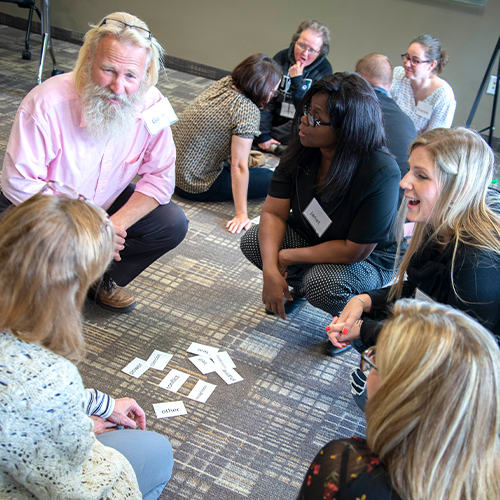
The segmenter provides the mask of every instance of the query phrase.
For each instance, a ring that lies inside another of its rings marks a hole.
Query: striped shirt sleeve
[[[108,395],[101,392],[95,389],[86,389],[85,391],[86,395],[85,410],[88,416],[92,415],[96,415],[104,418],[108,418],[114,410],[115,402],[113,398]]]

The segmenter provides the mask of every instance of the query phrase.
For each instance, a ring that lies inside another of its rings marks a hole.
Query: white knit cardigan
[[[83,383],[76,367],[68,360],[37,344],[24,342],[9,333],[0,333],[0,499],[94,500],[105,499],[142,499],[134,472],[125,457],[115,450],[104,446],[94,438],[92,421],[84,411],[85,398]]]

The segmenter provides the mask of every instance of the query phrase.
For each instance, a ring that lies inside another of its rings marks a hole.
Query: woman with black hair
[[[385,136],[381,109],[374,92],[364,79],[353,73],[335,73],[313,84],[301,102],[295,115],[290,146],[273,176],[262,212],[259,226],[251,228],[241,239],[241,248],[246,257],[263,271],[264,282],[262,296],[267,311],[285,319],[303,297],[313,305],[335,316],[339,314],[349,299],[369,284],[377,283],[380,288],[391,280],[397,244],[391,230],[396,216],[400,173],[398,165],[385,148]],[[327,353],[333,355],[348,349],[336,350],[330,344]]]

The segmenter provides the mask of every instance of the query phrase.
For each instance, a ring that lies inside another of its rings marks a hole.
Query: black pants
[[[119,286],[125,286],[156,260],[163,255],[177,246],[185,237],[188,227],[188,221],[182,209],[171,200],[168,204],[159,206],[127,229],[127,236],[125,242],[125,248],[120,252],[121,262],[112,261],[108,273]],[[129,184],[107,211],[111,215],[117,212],[128,200],[135,190],[135,184]],[[0,192],[0,214],[13,204]]]

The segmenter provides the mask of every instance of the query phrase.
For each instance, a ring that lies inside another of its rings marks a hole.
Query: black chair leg
[[[25,43],[25,49],[22,53],[22,58],[26,60],[31,60],[31,53],[29,47],[29,41],[31,32],[31,28],[33,15],[33,11],[36,11],[39,18],[41,21],[41,15],[40,11],[34,3],[29,5],[23,4],[18,4],[18,7],[24,8],[28,8],[29,12],[26,32]]]
[[[26,60],[30,60],[31,58],[31,53],[29,49],[29,40],[30,36],[31,28],[33,13],[33,8],[30,8],[29,11],[28,22],[26,31],[25,44],[25,49],[22,53],[22,58]]]

